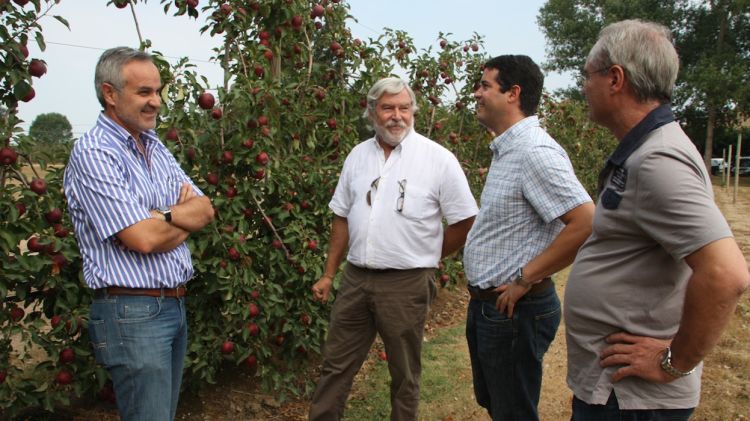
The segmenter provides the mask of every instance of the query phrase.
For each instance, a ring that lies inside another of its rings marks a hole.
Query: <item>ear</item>
[[[520,86],[518,85],[512,85],[507,92],[509,92],[508,99],[508,101],[512,103],[515,102],[519,102],[520,100],[521,90],[522,90]]]
[[[623,67],[619,65],[613,65],[609,70],[607,75],[609,78],[609,83],[610,91],[614,92],[618,92],[623,90],[626,84],[625,71]]]
[[[107,83],[102,83],[101,88],[102,95],[104,100],[107,105],[114,106],[115,102],[114,96],[117,92],[111,84]]]

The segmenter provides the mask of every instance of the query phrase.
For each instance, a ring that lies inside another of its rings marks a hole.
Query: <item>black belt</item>
[[[358,266],[351,263],[347,263],[354,268],[361,271],[376,274],[381,274],[398,272],[402,272],[412,270],[423,269],[427,269],[425,268],[398,269],[390,268],[379,269],[367,268]]]
[[[495,292],[495,287],[490,287],[485,289],[481,289],[475,286],[467,285],[468,290],[471,298],[483,301],[488,301],[495,302],[501,293]],[[533,285],[529,291],[524,295],[531,296],[541,294],[554,285],[552,278],[548,277],[543,279],[539,282]]]
[[[173,288],[136,288],[114,287],[107,287],[94,290],[94,296],[98,299],[104,298],[109,295],[116,296],[116,295],[135,296],[165,297],[180,298],[186,296],[186,288],[183,286]]]

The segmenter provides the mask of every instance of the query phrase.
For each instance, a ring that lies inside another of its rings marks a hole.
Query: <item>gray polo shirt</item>
[[[648,133],[644,143],[629,156],[623,165],[610,173],[595,211],[592,234],[580,249],[569,277],[564,300],[564,309],[568,354],[568,384],[578,398],[590,404],[605,404],[613,388],[621,409],[674,409],[696,407],[699,400],[702,365],[691,375],[666,384],[655,384],[633,376],[613,384],[611,378],[617,367],[601,368],[599,354],[605,346],[604,337],[623,330],[632,334],[666,339],[675,336],[680,323],[687,283],[692,273],[684,258],[704,246],[719,239],[732,236],[729,226],[715,204],[710,177],[697,150],[676,122],[670,122]]]

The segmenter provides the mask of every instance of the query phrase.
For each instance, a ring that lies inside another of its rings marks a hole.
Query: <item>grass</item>
[[[440,329],[436,336],[423,344],[422,357],[422,374],[420,404],[420,420],[461,419],[473,419],[466,412],[470,414],[481,410],[474,402],[471,371],[464,331],[466,326],[462,324],[445,329]],[[382,361],[373,362],[373,358],[367,363],[373,366],[365,370],[366,376],[358,382],[356,392],[349,400],[344,416],[344,420],[381,420],[390,418],[390,399],[389,390],[390,378],[386,363]]]

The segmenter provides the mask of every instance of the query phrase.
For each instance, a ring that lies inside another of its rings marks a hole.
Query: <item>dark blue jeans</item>
[[[494,302],[472,299],[469,303],[466,332],[471,360],[475,395],[478,403],[487,409],[493,420],[514,420],[525,421],[538,420],[537,408],[539,400],[542,378],[542,360],[557,331],[561,318],[560,303],[554,287],[532,296],[526,295],[516,303],[512,320],[497,311]]]
[[[93,300],[90,311],[89,332],[97,361],[106,367],[112,378],[119,413],[122,420],[154,420],[165,421],[174,419],[178,400],[187,345],[187,328],[184,298],[165,298],[141,296],[107,296]]]
[[[605,405],[590,405],[574,396],[572,407],[573,408],[571,421],[687,421],[694,411],[694,408],[682,409],[635,410],[620,410],[614,391],[613,391]]]

